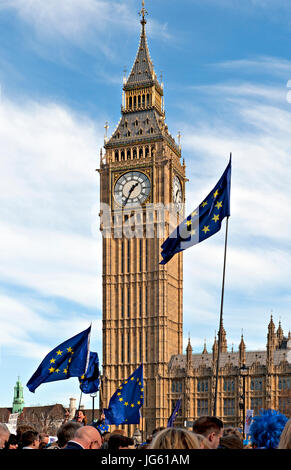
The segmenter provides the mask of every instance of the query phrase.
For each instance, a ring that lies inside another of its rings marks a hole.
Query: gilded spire
[[[145,8],[145,4],[144,0],[142,0],[142,8],[140,12],[138,13],[142,16],[141,23],[143,26],[143,28],[146,23],[145,15],[148,14],[147,10]]]

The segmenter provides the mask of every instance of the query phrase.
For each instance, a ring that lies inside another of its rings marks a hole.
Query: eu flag
[[[87,368],[86,373],[79,377],[80,387],[81,391],[86,394],[98,392],[99,388],[99,360],[97,352],[90,352],[89,363]]]
[[[159,264],[166,264],[175,254],[188,248],[212,236],[220,230],[222,221],[225,217],[230,215],[230,196],[231,174],[231,158],[223,174],[214,188],[196,209],[174,230],[161,246],[162,250],[162,260]]]
[[[89,328],[64,342],[48,353],[39,366],[36,371],[30,379],[27,384],[28,389],[33,393],[40,384],[54,381],[63,380],[73,377],[78,377],[85,373],[88,359],[89,357],[89,345],[91,326]]]
[[[105,424],[114,424],[118,425],[123,424],[139,424],[140,420],[140,413],[139,411],[144,401],[143,374],[143,365],[140,365],[130,376],[128,379],[123,382],[112,396],[110,400],[108,409],[104,409],[105,419]]]
[[[171,415],[168,420],[167,427],[172,427],[173,425],[180,408],[182,399],[180,398],[176,401],[175,407]]]

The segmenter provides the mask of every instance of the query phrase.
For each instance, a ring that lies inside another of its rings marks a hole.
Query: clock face
[[[182,186],[179,178],[175,175],[173,179],[173,193],[172,195],[174,204],[175,204],[177,210],[180,211],[183,202],[182,193]]]
[[[151,188],[151,184],[149,179],[144,173],[137,171],[129,171],[121,176],[116,182],[114,188],[114,197],[117,203],[128,208],[140,205],[145,202],[148,197],[150,193]]]

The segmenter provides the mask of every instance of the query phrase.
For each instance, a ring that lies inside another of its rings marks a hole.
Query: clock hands
[[[138,186],[139,183],[137,181],[130,189],[127,197],[124,203],[125,206],[131,194],[135,188],[137,186]]]

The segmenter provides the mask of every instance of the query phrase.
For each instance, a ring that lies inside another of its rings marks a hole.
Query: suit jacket
[[[74,441],[68,441],[67,446],[63,448],[66,449],[71,449],[80,450],[84,450],[84,447],[78,443]]]

